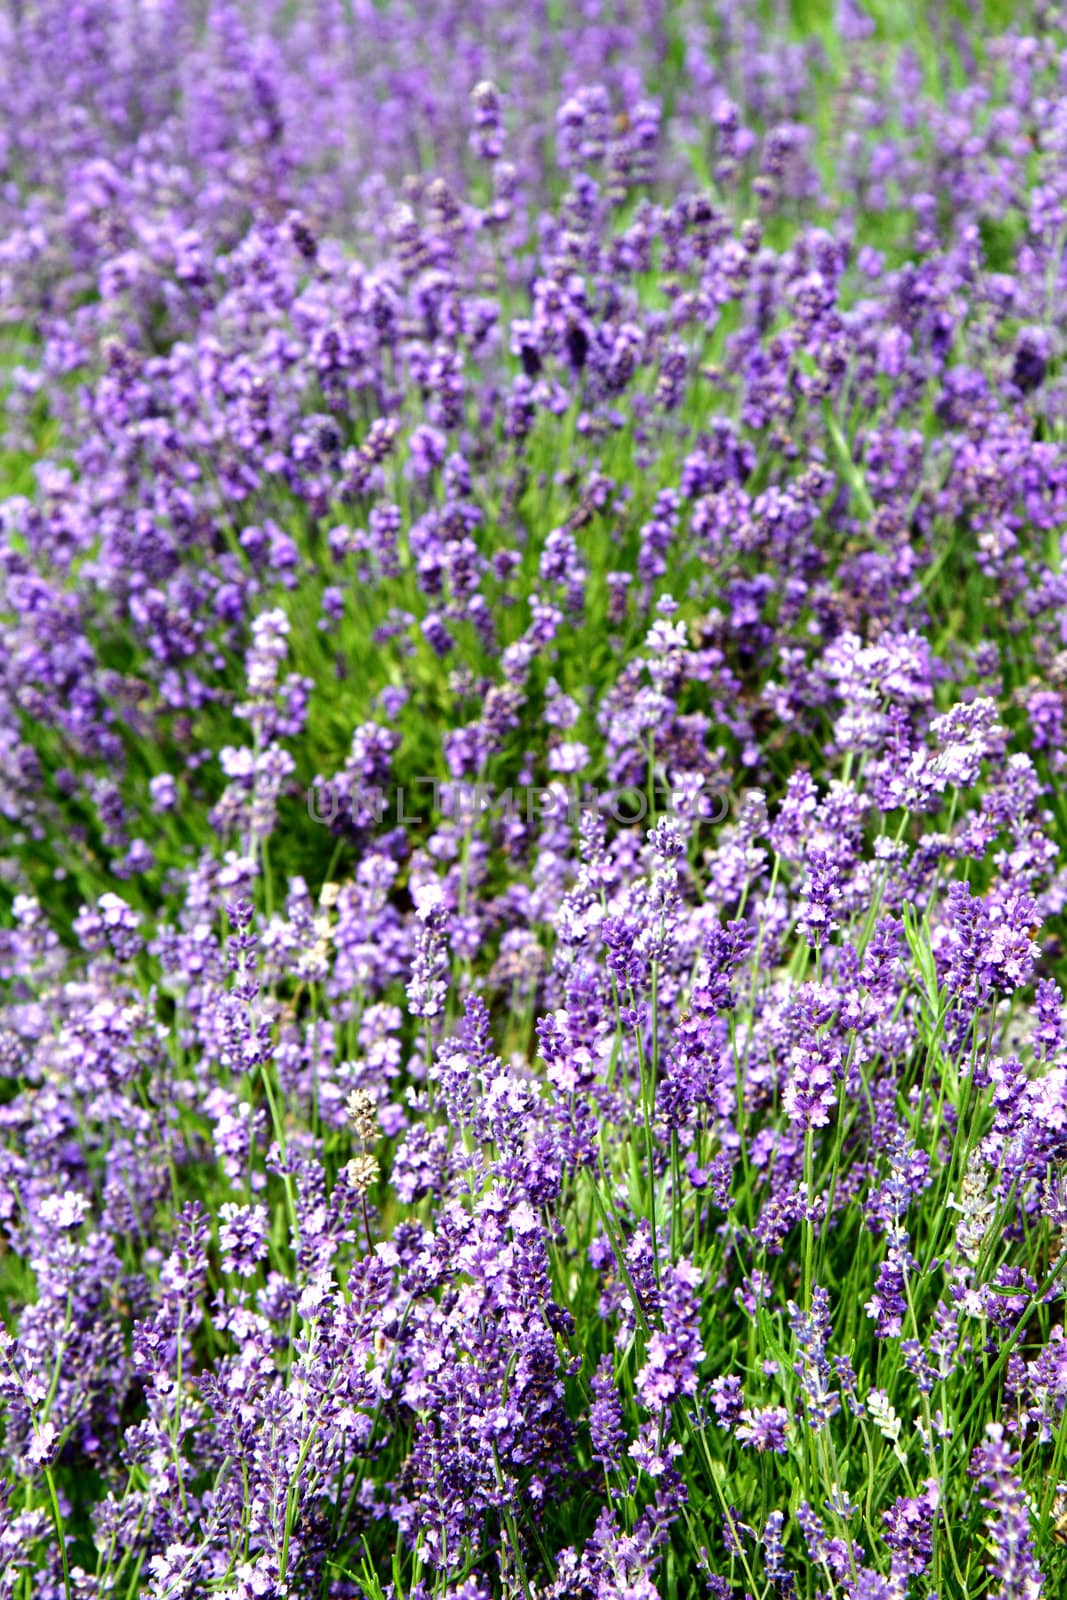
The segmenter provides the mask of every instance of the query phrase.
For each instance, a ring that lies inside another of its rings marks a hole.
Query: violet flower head
[[[449,917],[439,890],[431,888],[424,892],[418,904],[419,926],[410,978],[406,989],[411,1015],[429,1020],[441,1015],[447,990],[448,962],[445,943]]]
[[[994,1593],[1003,1600],[1037,1600],[1044,1590],[1044,1578],[1037,1564],[1031,1529],[1029,1508],[1017,1474],[1021,1454],[1008,1446],[1002,1423],[991,1422],[986,1425],[985,1442],[974,1449],[969,1468],[970,1475],[977,1480],[991,1545],[991,1556],[996,1586]]]

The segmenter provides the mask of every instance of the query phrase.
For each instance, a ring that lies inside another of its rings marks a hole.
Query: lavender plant
[[[1067,289],[1067,17],[1051,5],[921,18],[884,0],[790,7],[697,0],[516,8],[478,2],[22,0],[0,18],[0,520],[0,1600],[696,1600],[1034,1600],[1066,1586],[1067,1014],[1064,1009],[1067,417],[1061,309]]]

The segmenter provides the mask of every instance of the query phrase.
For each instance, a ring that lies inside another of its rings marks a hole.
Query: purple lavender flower
[[[985,1442],[974,1449],[968,1472],[978,1481],[991,1543],[991,1552],[998,1583],[996,1593],[1002,1597],[1016,1596],[1038,1597],[1044,1590],[1044,1579],[1037,1565],[1030,1525],[1029,1509],[1015,1470],[1021,1455],[1006,1445],[1003,1424],[991,1422],[986,1425]]]

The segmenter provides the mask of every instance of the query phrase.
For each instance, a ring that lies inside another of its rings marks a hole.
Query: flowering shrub
[[[1067,17],[1042,4],[1009,31],[918,24],[874,3],[770,27],[756,1],[555,5],[22,0],[0,20],[0,464],[0,1418],[0,1599],[445,1600],[908,1600],[1063,1593],[1067,1072],[1064,1000],[1067,428],[1062,306],[1067,288]]]

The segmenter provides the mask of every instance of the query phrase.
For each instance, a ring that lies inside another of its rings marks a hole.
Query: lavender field
[[[4,0],[0,48],[0,1600],[1058,1600],[1067,1583],[1067,10],[1022,0],[526,0]]]

